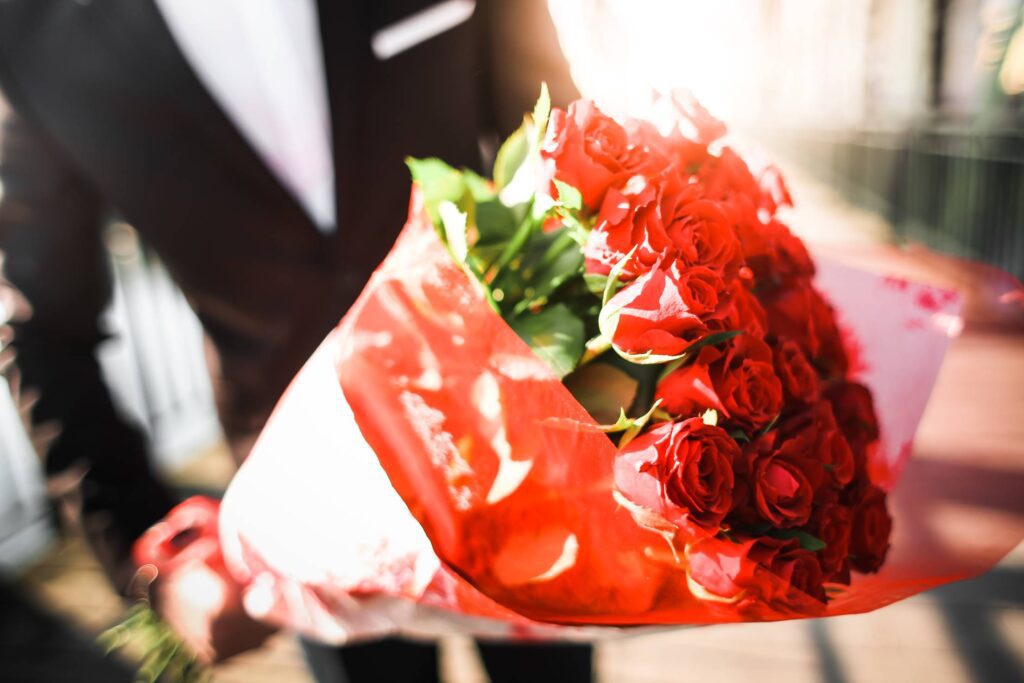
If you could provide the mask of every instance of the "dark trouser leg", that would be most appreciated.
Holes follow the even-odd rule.
[[[482,642],[477,643],[484,664],[492,683],[545,683],[549,681],[560,683],[591,683],[593,679],[593,647],[587,644],[547,643],[520,643]]]
[[[396,638],[390,638],[341,647],[319,644],[303,640],[302,645],[308,665],[317,683],[438,683],[438,653],[436,644],[410,641]]]

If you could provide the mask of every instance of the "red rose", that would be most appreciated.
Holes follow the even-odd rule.
[[[798,343],[806,355],[828,377],[843,377],[847,369],[847,360],[833,309],[815,289],[806,282],[772,292],[762,299],[769,323],[769,330],[778,336],[788,338]]]
[[[827,467],[831,479],[837,487],[842,488],[853,480],[856,470],[856,462],[854,454],[842,432],[837,429],[829,432],[822,440],[821,452],[823,461]]]
[[[854,509],[852,530],[850,544],[850,557],[852,565],[856,570],[865,573],[876,573],[883,563],[888,552],[892,521],[887,509],[885,492],[873,485],[867,485],[859,502]]]
[[[772,367],[770,349],[763,341],[742,334],[732,340],[713,378],[717,394],[726,410],[729,421],[750,432],[755,431],[766,425],[779,414],[782,408],[782,386]]]
[[[690,310],[704,319],[717,311],[721,302],[721,298],[725,293],[725,286],[721,278],[715,272],[708,268],[696,266],[692,267],[684,267],[678,262],[673,262],[668,269],[679,284],[680,293]]]
[[[695,362],[672,372],[657,386],[656,397],[662,399],[665,409],[677,415],[684,415],[708,408],[717,409],[729,422],[749,431],[755,431],[775,418],[782,407],[782,388],[770,364],[771,350],[759,339],[742,335],[733,339],[724,352],[708,348],[702,349]]]
[[[819,381],[817,373],[811,365],[798,345],[790,340],[785,340],[775,348],[774,353],[775,369],[787,397],[792,400],[807,404],[817,401],[819,396]]]
[[[793,202],[784,178],[778,168],[773,165],[768,165],[758,174],[758,183],[761,188],[765,207],[773,216],[779,207],[786,206],[793,207]]]
[[[790,528],[802,526],[810,519],[815,493],[815,487],[812,478],[814,473],[809,467],[810,463],[806,449],[808,445],[800,440],[790,439],[777,449],[770,448],[771,441],[753,444],[751,451],[754,455],[751,461],[749,478],[755,504],[760,516],[777,528]]]
[[[771,245],[771,279],[778,283],[798,279],[810,279],[815,273],[814,264],[802,240],[792,234],[788,227],[781,223],[773,220],[763,227]]]
[[[710,144],[721,138],[728,132],[724,123],[709,113],[690,92],[677,89],[671,93],[670,99],[676,118],[677,125],[687,123],[692,129],[693,139],[705,146]]]
[[[717,410],[724,416],[728,414],[726,409],[722,404],[715,390],[710,374],[709,365],[722,356],[718,349],[709,346],[701,349],[694,361],[670,373],[658,384],[654,398],[662,400],[661,407],[670,413],[680,416],[689,416],[710,408]]]
[[[863,453],[871,442],[876,441],[879,437],[879,428],[870,390],[862,384],[844,381],[831,386],[826,393],[826,397],[830,403],[838,426],[855,452]]]
[[[623,451],[624,455],[650,451],[650,458],[642,458],[649,464],[642,469],[658,478],[665,499],[680,510],[687,520],[705,529],[717,530],[732,504],[732,491],[734,483],[733,462],[739,455],[739,448],[733,439],[722,429],[708,425],[698,418],[678,422],[668,422],[660,424],[628,444]]]
[[[718,157],[713,158],[699,170],[698,176],[705,189],[706,195],[709,199],[735,201],[741,199],[748,201],[753,207],[761,207],[763,204],[761,187],[742,158],[729,147],[724,147]]]
[[[644,172],[652,175],[672,164],[683,172],[694,172],[711,157],[706,144],[691,139],[676,128],[664,136],[648,121],[629,119],[623,124],[635,144],[648,150],[654,161]]]
[[[828,401],[816,401],[809,409],[789,415],[778,429],[780,436],[794,447],[798,444],[806,450],[806,457],[814,463],[813,470],[822,469],[827,470],[828,480],[837,491],[851,482],[855,474],[855,463],[853,453],[837,424]],[[819,493],[819,501],[826,492],[823,488]]]
[[[823,584],[823,573],[814,553],[801,548],[797,541],[771,538],[747,539],[737,542],[710,537],[687,544],[686,551],[688,588],[699,599],[735,605],[737,612],[753,619],[773,617],[772,611],[808,615],[821,614],[827,599]]]
[[[679,259],[689,266],[706,266],[730,280],[741,265],[740,248],[729,217],[719,203],[702,198],[702,189],[699,185],[690,183],[688,178],[677,174],[670,174],[665,180],[661,191],[659,213],[663,232],[671,242]]]
[[[654,178],[633,176],[622,189],[612,188],[606,194],[584,250],[588,272],[606,274],[632,250],[636,251],[623,273],[623,279],[628,280],[648,270],[655,262],[678,259],[687,266],[708,268],[727,280],[733,279],[742,264],[740,248],[729,217],[720,204],[702,198],[701,187],[678,173],[668,173]]]
[[[706,326],[694,309],[701,311],[707,302],[706,282],[698,278],[692,282],[684,278],[681,282],[676,270],[655,268],[619,291],[606,305],[610,311],[618,311],[608,318],[618,317],[610,334],[612,342],[620,351],[631,354],[678,355],[706,331]]]
[[[719,315],[709,317],[706,321],[710,330],[718,331],[742,330],[747,334],[758,339],[763,339],[767,328],[767,320],[765,312],[758,300],[748,289],[742,280],[736,279],[729,285],[727,290],[729,303],[721,308]]]
[[[595,227],[590,233],[584,248],[586,272],[606,275],[636,247],[634,254],[620,274],[620,281],[630,281],[650,270],[654,265],[674,256],[674,249],[657,218],[659,188],[641,176],[635,176],[622,188],[610,188],[606,194],[597,217]]]
[[[848,583],[848,562],[849,548],[852,526],[852,517],[850,508],[834,502],[820,506],[815,513],[812,528],[815,536],[825,543],[825,547],[819,551],[819,559],[822,569],[830,575],[830,579]]]
[[[777,539],[768,537],[759,539],[750,552],[750,557],[783,581],[783,586],[799,591],[796,601],[804,595],[819,603],[824,603],[828,600],[823,586],[824,576],[816,553],[804,549],[796,539]],[[794,599],[787,590],[785,597],[781,602],[790,605]],[[775,602],[780,602],[777,596]]]
[[[554,162],[554,177],[579,189],[585,205],[592,211],[598,208],[609,186],[650,164],[650,152],[632,144],[624,128],[613,119],[605,115],[589,100],[577,100],[569,105],[568,112],[557,109],[552,110],[545,141],[541,150],[542,157]]]

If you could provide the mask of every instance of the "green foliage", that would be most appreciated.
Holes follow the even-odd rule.
[[[510,326],[533,350],[536,354],[548,363],[561,378],[567,375],[575,368],[583,352],[584,340],[584,324],[563,303],[548,307],[535,314],[521,316],[509,321]]]
[[[408,157],[406,163],[412,175],[414,181],[421,186],[427,211],[435,225],[440,225],[441,219],[439,209],[440,204],[445,201],[458,203],[466,192],[466,186],[463,173],[436,158],[419,159]]]
[[[549,91],[546,83],[542,83],[540,94],[533,110],[532,120],[535,136],[534,145],[539,148],[545,136],[551,112],[551,101]]]
[[[210,680],[210,672],[202,666],[172,630],[159,618],[146,601],[140,601],[133,605],[120,623],[99,635],[98,642],[109,653],[127,648],[142,652],[141,659],[135,679],[136,683],[155,683],[159,681],[173,681],[177,683],[204,683]]]
[[[558,194],[558,202],[565,208],[571,211],[578,211],[582,210],[582,196],[579,190],[572,186],[556,178],[554,181]]]
[[[527,158],[530,150],[530,142],[528,138],[529,125],[525,121],[502,145],[496,155],[493,172],[495,184],[499,191],[509,184],[517,171]]]
[[[820,539],[810,534],[805,531],[793,529],[788,529],[784,530],[776,530],[771,534],[777,538],[790,539],[794,538],[798,539],[802,548],[812,552],[816,552],[827,547],[826,543]]]
[[[481,247],[500,245],[509,241],[515,234],[518,222],[512,210],[501,202],[498,198],[494,197],[485,201],[477,202],[475,215],[478,234],[476,246]]]

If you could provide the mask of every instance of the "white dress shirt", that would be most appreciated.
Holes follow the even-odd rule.
[[[332,232],[336,225],[334,170],[331,146],[331,128],[318,18],[315,0],[155,0],[183,54],[207,90],[276,177],[293,194],[322,233]]]

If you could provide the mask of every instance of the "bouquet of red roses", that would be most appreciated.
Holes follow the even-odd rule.
[[[668,131],[643,121],[617,122],[586,100],[552,111],[545,94],[497,156],[493,181],[434,159],[409,161],[414,183],[408,225],[358,301],[295,380],[229,491],[221,515],[221,534],[229,565],[247,585],[250,612],[331,640],[390,630],[436,630],[436,616],[470,630],[560,637],[576,632],[564,627],[710,623],[815,616],[871,609],[963,574],[917,544],[901,554],[887,497],[899,474],[950,336],[956,332],[958,296],[948,292],[818,263],[776,215],[791,200],[776,169],[755,172],[722,139],[726,129],[689,96],[667,98],[674,117]],[[895,376],[877,346],[895,343],[914,350]],[[273,489],[275,510],[264,504]]]

